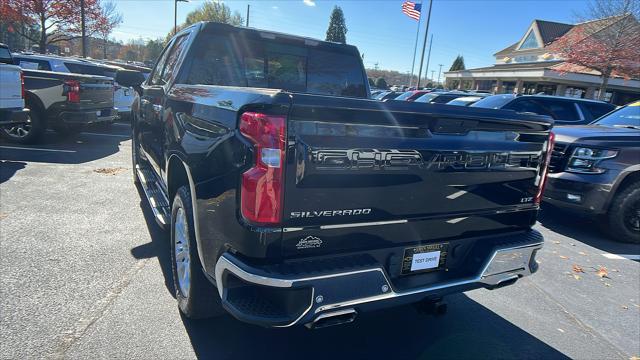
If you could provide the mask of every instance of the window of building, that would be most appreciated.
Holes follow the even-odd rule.
[[[521,45],[519,49],[521,50],[525,49],[529,49],[538,48],[539,46],[538,42],[535,36],[534,30],[530,30],[525,39]]]

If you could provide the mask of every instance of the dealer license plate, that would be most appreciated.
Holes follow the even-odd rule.
[[[438,244],[429,244],[405,249],[402,264],[402,274],[409,274],[421,272],[435,271],[444,268],[447,253],[448,243],[440,243]]]

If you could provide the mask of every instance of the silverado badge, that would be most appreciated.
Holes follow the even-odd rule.
[[[322,245],[322,241],[320,238],[312,236],[307,236],[299,241],[296,246],[297,250],[304,249],[314,248],[318,248]]]

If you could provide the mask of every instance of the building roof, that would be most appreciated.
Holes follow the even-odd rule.
[[[564,62],[563,60],[558,60],[556,61],[535,62],[527,63],[516,63],[498,64],[486,67],[477,68],[464,70],[459,70],[459,72],[470,71],[485,71],[516,70],[522,69],[525,70],[530,70],[551,68]]]
[[[529,27],[525,35],[529,34],[530,29],[535,28],[540,35],[543,43],[543,47],[545,47],[569,31],[574,25],[549,21],[535,19]],[[517,42],[504,49],[501,50],[494,54],[494,56],[507,55],[514,51],[522,40],[518,40]]]

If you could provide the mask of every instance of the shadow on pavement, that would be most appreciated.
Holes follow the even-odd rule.
[[[220,318],[201,320],[191,320],[183,317],[183,322],[198,358],[233,359],[247,358],[272,359],[443,359],[516,359],[562,359],[569,358],[461,293],[448,297],[449,311],[446,315],[437,317],[420,314],[411,306],[406,306],[362,314],[354,323],[317,330],[308,330],[302,326],[284,329],[266,329],[242,323],[228,316]]]
[[[25,162],[7,161],[0,160],[0,184],[1,184],[10,179],[14,174],[20,170],[25,168],[26,164]]]
[[[616,254],[625,254],[636,255],[640,254],[640,246],[635,244],[619,242],[607,236],[604,226],[604,220],[598,217],[589,217],[566,211],[550,205],[544,204],[537,220],[546,228],[582,243],[609,253]]]
[[[163,231],[157,224],[152,211],[146,199],[142,188],[136,184],[136,189],[140,198],[140,207],[143,213],[147,228],[153,242],[135,247],[131,249],[132,256],[137,259],[141,259],[157,257],[162,271],[166,287],[170,294],[175,298],[175,289],[173,285],[168,232]]]

